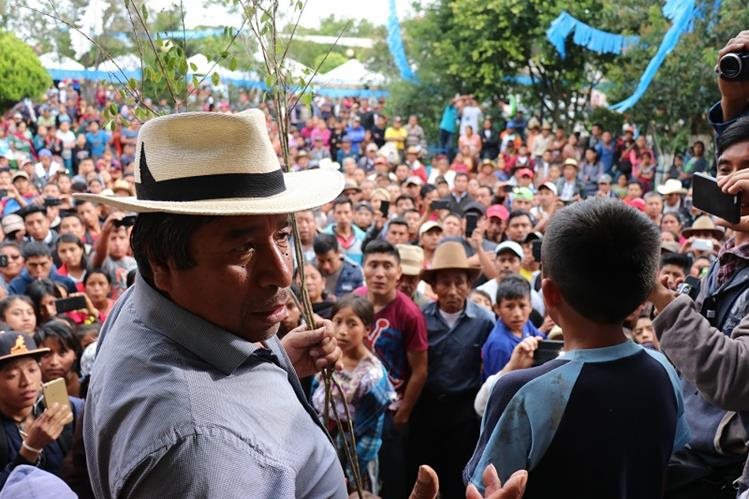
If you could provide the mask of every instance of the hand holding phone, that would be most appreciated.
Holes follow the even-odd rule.
[[[383,217],[386,218],[388,217],[389,213],[390,202],[386,200],[381,200],[379,210]]]
[[[79,310],[87,309],[86,297],[82,295],[79,295],[55,300],[55,304],[57,313],[61,313]]]
[[[703,173],[698,172],[693,175],[693,206],[698,209],[705,212],[716,216],[733,224],[739,223],[741,218],[742,200],[742,191],[732,194],[727,194],[719,187],[716,179]]]
[[[563,341],[553,340],[538,340],[538,347],[534,353],[534,357],[533,366],[538,366],[555,359],[559,356],[562,350],[564,343]]]
[[[466,239],[470,239],[477,227],[479,215],[471,212],[466,214],[465,216],[466,220],[465,235]]]

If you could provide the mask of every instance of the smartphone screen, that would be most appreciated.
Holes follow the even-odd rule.
[[[542,240],[532,240],[532,255],[534,259],[534,261],[539,262],[541,262],[541,256]]]
[[[43,384],[42,391],[43,391],[45,407],[49,408],[55,402],[61,405],[70,404],[65,381],[63,378],[58,378]],[[72,411],[69,418],[65,423],[66,424],[72,422]]]
[[[72,297],[64,298],[55,300],[55,304],[57,312],[61,313],[78,310],[85,309],[87,308],[87,304],[84,296],[74,296]]]
[[[379,209],[383,217],[388,217],[389,211],[389,201],[383,200],[382,200],[380,204],[380,208]]]
[[[534,361],[533,365],[536,366],[541,365],[549,361],[557,358],[561,352],[561,351],[565,342],[556,340],[540,340],[538,343],[538,347],[534,353]]]
[[[468,213],[465,215],[466,221],[466,225],[465,234],[466,238],[470,238],[477,226],[479,215],[475,213]]]
[[[735,195],[724,194],[718,186],[716,179],[705,174],[701,173],[695,173],[693,177],[693,206],[698,209],[721,218],[731,223],[735,224],[740,222],[741,214],[742,196],[741,192]]]

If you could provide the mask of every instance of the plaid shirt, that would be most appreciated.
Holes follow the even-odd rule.
[[[749,241],[737,246],[734,238],[730,238],[723,246],[720,250],[718,256],[719,262],[719,266],[717,278],[717,286],[722,286],[739,268],[749,264]]]

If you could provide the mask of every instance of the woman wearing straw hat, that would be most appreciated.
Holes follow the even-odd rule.
[[[458,242],[450,241],[437,246],[430,270],[422,270],[421,277],[437,293],[437,300],[423,308],[428,334],[429,348],[428,352],[429,366],[427,381],[411,418],[409,442],[409,449],[412,454],[412,470],[416,464],[426,463],[434,467],[440,477],[442,497],[461,497],[465,490],[462,479],[462,471],[472,454],[479,435],[479,421],[473,409],[473,401],[481,385],[481,348],[495,324],[492,315],[467,298],[473,283],[480,273],[479,269],[469,266],[464,247]]]

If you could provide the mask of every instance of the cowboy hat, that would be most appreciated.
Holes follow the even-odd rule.
[[[693,223],[691,227],[687,228],[682,231],[682,236],[688,238],[693,236],[698,233],[702,233],[709,232],[714,239],[722,240],[725,234],[713,221],[711,217],[704,215],[697,218]]]
[[[263,112],[256,108],[236,114],[208,113],[204,112],[175,114],[151,119],[140,128],[136,148],[135,197],[112,197],[90,194],[75,194],[76,199],[95,202],[134,212],[159,212],[192,215],[216,215],[221,216],[288,213],[317,207],[336,198],[343,189],[344,179],[341,173],[331,168],[323,168],[290,173],[283,173],[269,137]]]
[[[664,184],[657,187],[657,191],[662,195],[677,194],[687,194],[687,190],[683,188],[681,181],[677,179],[668,179]]]
[[[438,272],[442,270],[452,270],[454,269],[466,271],[469,281],[473,281],[480,275],[480,269],[469,266],[463,245],[459,242],[455,241],[450,241],[440,244],[436,249],[433,256],[431,268],[423,270],[420,278],[432,286]]]

